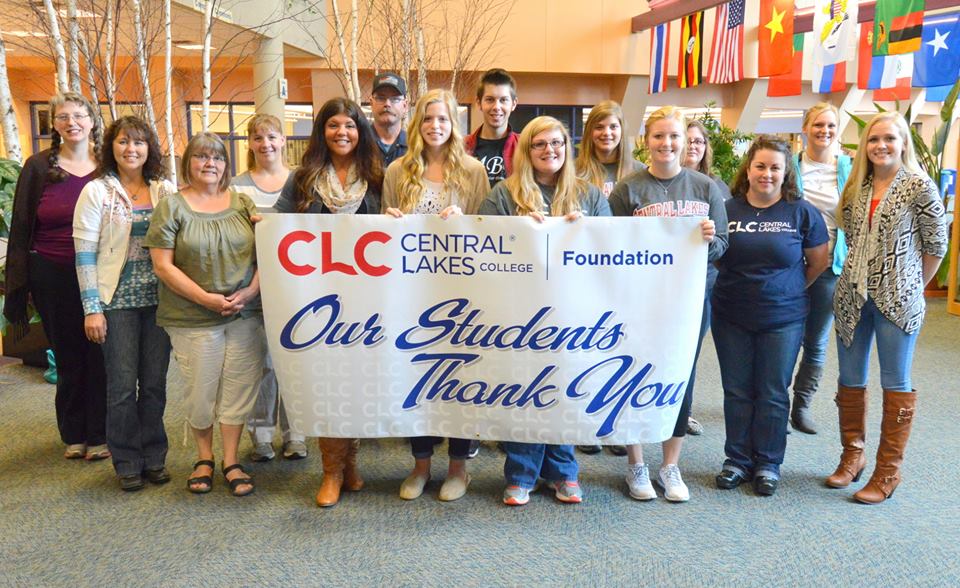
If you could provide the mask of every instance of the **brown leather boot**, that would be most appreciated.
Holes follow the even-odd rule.
[[[350,439],[346,455],[344,474],[344,488],[349,491],[358,491],[363,488],[364,482],[357,469],[356,460],[357,453],[360,443],[359,439]]]
[[[909,438],[916,405],[916,392],[901,392],[884,390],[883,405],[883,417],[881,425],[881,436],[878,448],[875,469],[867,485],[853,496],[858,502],[869,504],[878,504],[891,497],[901,480],[900,473],[904,452]]]
[[[319,507],[333,506],[338,502],[344,477],[344,469],[347,451],[350,439],[326,438],[320,437],[318,443],[322,455],[323,480],[316,496],[316,501]]]
[[[834,473],[825,480],[826,485],[833,488],[846,488],[850,483],[858,481],[866,465],[866,460],[863,452],[865,439],[867,393],[865,388],[847,387],[840,385],[834,401],[838,408],[841,442],[843,449],[840,462]]]

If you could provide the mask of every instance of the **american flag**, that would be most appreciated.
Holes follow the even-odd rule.
[[[648,93],[653,94],[665,91],[666,87],[668,62],[668,56],[667,51],[669,44],[670,22],[658,25],[651,30],[651,39],[649,85]]]
[[[737,81],[743,79],[743,48],[745,0],[734,0],[717,8],[713,44],[711,53],[709,83],[722,84]]]

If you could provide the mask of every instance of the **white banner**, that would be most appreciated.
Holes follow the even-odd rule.
[[[692,364],[700,325],[706,268],[706,250],[696,218],[585,218],[572,223],[553,218],[540,225],[531,218],[422,216],[271,214],[257,225],[257,247],[268,344],[293,430],[312,436],[351,437],[404,437],[421,435],[570,444],[658,442],[671,436]]]

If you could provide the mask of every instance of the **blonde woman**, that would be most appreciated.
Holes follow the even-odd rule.
[[[273,212],[273,207],[277,202],[282,189],[290,176],[290,171],[285,162],[284,151],[286,141],[280,119],[270,114],[257,114],[248,121],[247,130],[248,136],[247,171],[231,179],[231,188],[246,195],[256,204],[258,212]],[[275,456],[273,440],[279,421],[283,443],[282,454],[285,459],[294,460],[307,458],[307,449],[304,436],[290,430],[285,408],[279,398],[277,380],[269,354],[265,357],[263,377],[261,381],[256,404],[247,421],[247,428],[253,444],[250,460],[257,462],[271,461]]]
[[[560,216],[572,221],[584,216],[610,216],[610,209],[599,188],[577,176],[573,165],[572,142],[564,125],[552,117],[542,116],[531,120],[521,132],[513,163],[513,174],[495,187],[479,209],[483,215],[528,216],[542,223],[546,216]],[[507,484],[503,499],[508,506],[520,506],[529,503],[529,495],[539,478],[546,480],[554,491],[557,499],[566,503],[582,502],[582,493],[578,481],[578,467],[572,446],[534,443],[504,442],[503,447],[506,454],[504,469]]]
[[[444,90],[430,90],[418,100],[408,130],[408,151],[402,158],[390,164],[384,176],[382,210],[389,215],[399,219],[407,214],[437,214],[444,218],[461,214],[476,214],[482,200],[489,190],[486,170],[480,162],[466,153],[457,121],[457,103],[452,93]],[[411,500],[420,496],[430,478],[430,468],[434,445],[440,441],[435,437],[411,437],[411,447],[415,462],[414,469],[401,485],[400,498]],[[470,440],[450,438],[448,452],[449,460],[448,475],[440,490],[439,499],[445,501],[456,500],[464,495],[470,482],[466,467]]]
[[[616,101],[607,100],[599,103],[592,108],[585,124],[576,162],[576,174],[600,189],[604,197],[608,198],[616,183],[635,170],[635,162],[629,149],[625,149],[622,140],[624,117],[620,106]]]
[[[795,430],[809,434],[816,434],[816,427],[809,410],[813,397],[817,392],[822,375],[833,316],[833,297],[838,277],[842,269],[847,250],[843,233],[837,226],[838,204],[852,166],[851,157],[837,153],[839,112],[835,106],[821,102],[807,110],[803,118],[802,131],[806,144],[804,150],[793,159],[800,191],[804,199],[820,211],[829,233],[829,253],[832,263],[809,288],[810,311],[805,324],[801,358],[793,383],[793,395],[790,420]]]
[[[700,226],[703,239],[708,245],[708,265],[699,341],[701,342],[708,326],[708,297],[718,272],[712,263],[721,257],[727,246],[727,220],[722,194],[715,182],[703,174],[683,167],[685,157],[687,120],[678,107],[666,106],[653,113],[647,118],[644,139],[650,154],[650,166],[633,174],[616,185],[608,201],[614,216],[690,216],[705,217]],[[698,343],[693,366],[672,437],[662,443],[663,462],[657,479],[667,501],[682,502],[689,500],[689,493],[681,475],[678,464],[692,402],[697,358],[701,347]],[[628,446],[628,470],[626,480],[632,497],[638,500],[653,500],[656,496],[643,455],[641,444]]]
[[[911,371],[914,349],[925,312],[924,286],[931,280],[947,250],[945,210],[937,188],[918,165],[909,129],[903,116],[894,111],[876,115],[864,128],[848,182],[842,193],[838,226],[846,232],[849,253],[838,281],[834,301],[838,341],[839,379],[837,401],[843,450],[837,470],[825,481],[829,487],[842,488],[857,480],[865,468],[866,389],[870,349],[875,338],[878,353],[883,400],[881,431],[875,469],[867,485],[853,496],[862,503],[875,504],[890,498],[901,481],[900,470],[916,406],[916,391],[912,388]]]

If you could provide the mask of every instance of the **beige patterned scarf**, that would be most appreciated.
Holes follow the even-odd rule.
[[[317,175],[314,187],[315,192],[319,194],[324,205],[334,214],[353,214],[359,209],[367,190],[367,181],[358,178],[355,165],[351,165],[347,173],[346,186],[342,185],[333,166],[329,164],[324,171]]]

